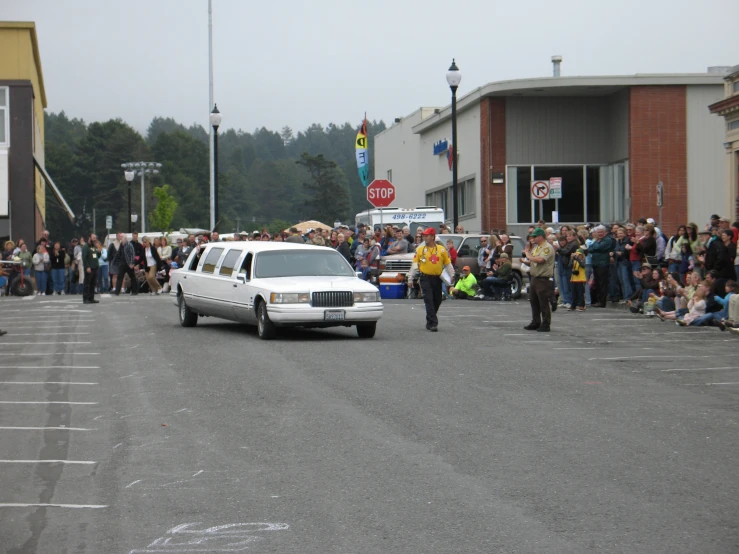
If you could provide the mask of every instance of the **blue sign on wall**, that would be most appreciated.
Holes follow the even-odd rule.
[[[448,139],[444,139],[434,143],[433,147],[433,151],[434,155],[438,155],[445,154],[449,148],[448,143]]]

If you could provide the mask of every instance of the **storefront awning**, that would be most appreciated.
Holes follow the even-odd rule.
[[[74,223],[75,214],[73,212],[50,176],[45,169],[39,162],[34,154],[34,164],[39,171],[70,219]]]

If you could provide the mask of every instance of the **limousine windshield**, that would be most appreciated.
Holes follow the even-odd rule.
[[[281,250],[261,252],[257,255],[255,269],[255,276],[259,278],[267,278],[313,276],[347,276],[352,277],[356,274],[342,255],[333,250]]]

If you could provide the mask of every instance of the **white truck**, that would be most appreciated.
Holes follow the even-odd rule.
[[[355,221],[357,225],[363,223],[373,229],[379,227],[384,230],[384,227],[389,224],[410,228],[411,236],[415,236],[416,230],[419,226],[425,229],[432,226],[438,232],[440,224],[444,223],[445,219],[444,210],[433,206],[422,206],[414,208],[377,208],[364,211],[356,215]]]

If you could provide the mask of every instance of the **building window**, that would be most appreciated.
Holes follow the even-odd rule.
[[[558,212],[558,221],[564,223],[596,222],[601,220],[616,221],[623,220],[625,216],[627,188],[625,162],[606,166],[597,165],[587,166],[580,165],[558,166],[508,166],[507,171],[507,218],[509,223],[533,223],[540,219],[549,222],[553,221],[553,211]],[[541,200],[532,200],[531,183],[536,180],[549,180],[557,176],[562,179],[562,195],[561,199]]]
[[[728,130],[730,131],[739,130],[739,120],[736,120],[728,122]]]
[[[9,91],[8,87],[0,87],[0,145],[5,146],[9,145],[9,119],[8,111]]]
[[[472,216],[475,212],[475,179],[474,178],[458,182],[457,201],[458,217]],[[445,217],[451,220],[453,208],[452,202],[453,194],[453,188],[451,185],[442,189],[426,194],[426,205],[431,206],[435,206],[444,210]]]
[[[733,93],[738,93],[739,91],[739,80],[733,82]]]
[[[390,170],[387,170],[387,180],[392,183],[392,169],[388,169]]]

